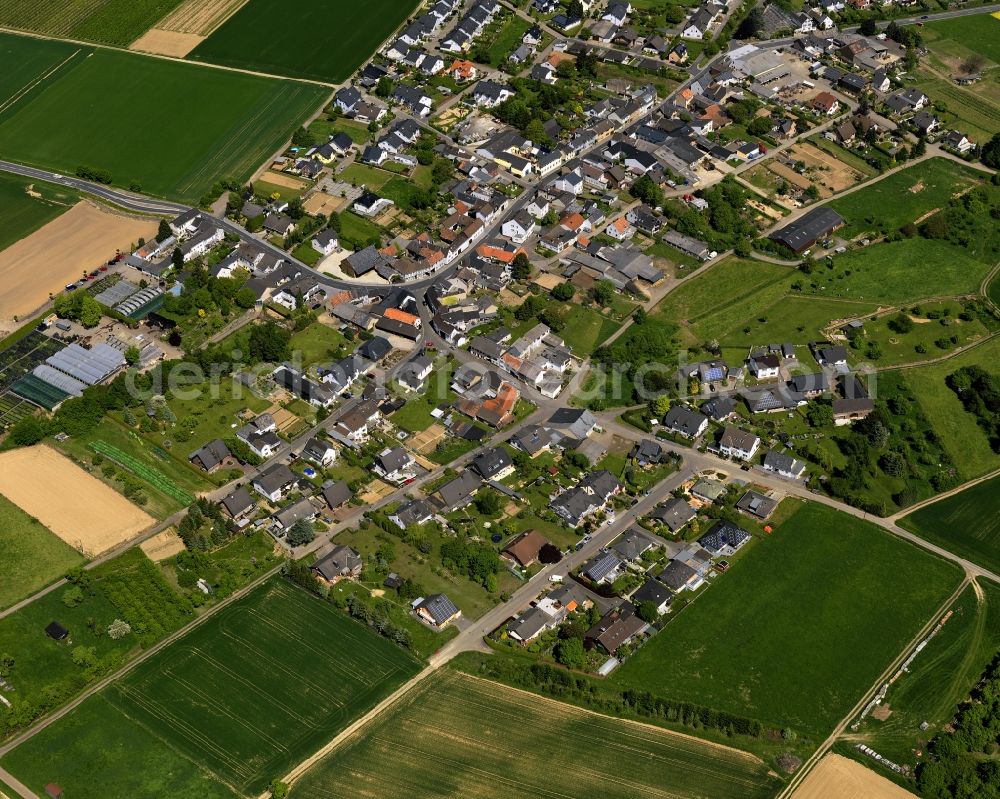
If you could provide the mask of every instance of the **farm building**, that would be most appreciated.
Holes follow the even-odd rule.
[[[811,248],[814,244],[838,229],[844,225],[844,219],[832,209],[824,206],[812,210],[793,222],[771,234],[770,238],[786,246],[795,253],[799,254]]]

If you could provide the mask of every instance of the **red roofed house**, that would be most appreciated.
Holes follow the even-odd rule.
[[[839,110],[840,104],[836,97],[830,93],[824,91],[816,95],[810,103],[811,107],[815,110],[826,115],[833,115]]]

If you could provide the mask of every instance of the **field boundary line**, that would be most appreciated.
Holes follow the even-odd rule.
[[[0,32],[42,40],[57,41],[100,50],[110,50],[137,56],[169,61],[181,64],[206,67],[219,70],[256,76],[281,81],[287,81],[311,84],[333,89],[344,84],[307,78],[294,77],[223,65],[206,61],[194,60],[136,50],[118,46],[75,39],[5,26],[0,26]]]
[[[981,483],[1000,476],[1000,468],[991,471],[940,494],[931,497],[901,510],[892,516],[886,517],[886,521],[897,526],[900,520],[928,506],[960,493]],[[899,527],[907,532],[912,532],[903,527]]]
[[[63,67],[68,62],[73,59],[82,52],[82,48],[78,48],[60,63],[52,67],[47,71],[24,86],[17,92],[2,103],[0,103],[0,115],[4,114],[9,108],[11,108],[26,94],[41,83],[48,80],[52,75]]]

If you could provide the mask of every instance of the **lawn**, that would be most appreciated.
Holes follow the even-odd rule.
[[[354,350],[354,345],[348,341],[340,331],[332,327],[315,322],[304,329],[293,334],[289,344],[292,355],[291,362],[307,367],[317,364],[324,364],[339,360],[350,354]]]
[[[104,799],[109,796],[148,797],[171,797],[175,799],[236,799],[239,795],[195,763],[164,743],[158,736],[114,705],[103,692],[86,701],[57,723],[48,727],[5,757],[2,762],[4,768],[14,773],[39,796],[45,796],[44,786],[53,781],[79,799]]]
[[[84,557],[41,524],[4,497],[0,495],[0,549],[3,553],[4,578],[0,586],[0,609],[6,608],[60,577],[70,569],[83,563]]]
[[[66,211],[79,199],[74,192],[63,190],[50,184],[40,183],[34,186],[29,180],[10,175],[0,175],[0,205],[5,210],[0,220],[0,251],[27,236]],[[42,196],[32,196],[28,194],[29,186],[33,192]]]
[[[366,559],[375,554],[387,541],[393,549],[393,557],[388,564],[388,569],[414,581],[427,593],[445,593],[462,611],[466,617],[474,619],[479,617],[497,603],[498,595],[491,596],[483,586],[469,579],[465,573],[455,574],[441,566],[440,545],[454,537],[444,533],[439,524],[430,522],[419,528],[408,542],[389,534],[374,524],[367,524],[356,530],[344,530],[336,534],[336,542],[352,547]],[[424,554],[416,546],[419,539],[429,543],[430,551]]]
[[[68,38],[126,47],[184,0],[70,0],[34,0],[30,2],[8,0],[0,4],[0,25]]]
[[[419,669],[418,662],[403,650],[311,595],[277,577],[229,606],[98,695],[121,713],[115,722],[124,730],[145,730],[157,742],[157,748],[173,752],[180,763],[191,763],[243,794],[257,794],[270,782],[332,737]],[[6,765],[31,784],[55,781],[78,796],[160,797],[164,793],[136,791],[129,773],[94,772],[105,748],[96,735],[91,749],[80,744],[72,757],[51,762],[51,745],[45,737],[34,738],[17,750]],[[48,729],[47,735],[62,737],[73,715]],[[39,770],[47,754],[49,759],[43,770]]]
[[[959,493],[928,505],[901,519],[900,525],[925,539],[997,573],[1000,573],[1000,477],[996,477],[979,483]]]
[[[1000,466],[1000,455],[992,451],[986,436],[972,415],[966,412],[954,392],[945,386],[945,377],[963,366],[976,364],[992,370],[1000,357],[1000,340],[993,339],[940,363],[912,368],[899,373],[912,390],[934,430],[941,445],[955,463],[961,478],[967,480],[980,476]]]
[[[655,796],[697,796],[706,799],[770,797],[776,786],[761,761],[742,752],[601,715],[452,671],[444,671],[424,681],[357,736],[323,759],[292,788],[292,799],[321,796],[372,796],[417,798],[443,796],[481,797],[504,795],[538,799],[560,796],[598,796],[615,799]]]
[[[332,3],[325,0],[302,0],[291,9],[283,0],[251,0],[187,56],[192,59],[257,71],[330,83],[341,83],[358,68],[393,32],[418,5],[410,0],[371,0],[365,3]],[[335,34],[335,43],[324,33]]]
[[[531,23],[521,17],[513,15],[506,21],[489,48],[489,64],[498,68],[505,63],[508,55],[519,46],[526,31],[531,27]]]
[[[339,214],[341,225],[340,237],[343,245],[348,248],[361,249],[371,243],[377,243],[381,241],[381,230],[378,225],[350,211],[345,211]]]
[[[0,149],[8,159],[71,173],[81,166],[108,170],[115,185],[141,185],[145,192],[190,201],[198,200],[219,178],[247,179],[254,169],[288,139],[291,133],[326,97],[327,91],[314,86],[213,69],[119,51],[96,50],[50,78],[17,103],[0,111]],[[15,37],[5,34],[0,35],[0,49]]]
[[[69,68],[85,58],[91,49],[62,42],[11,35],[0,35],[0,61],[5,65],[0,74],[0,115],[15,99],[22,99],[22,93],[26,94],[53,70]],[[0,2],[0,20],[12,4]],[[26,10],[35,4],[14,3]]]
[[[991,266],[983,261],[973,248],[963,249],[944,241],[916,237],[854,250],[835,257],[832,266],[820,265],[810,274],[799,279],[804,293],[887,304],[898,304],[935,296],[955,296],[976,293],[984,277],[989,273]]]
[[[894,762],[915,766],[919,761],[913,750],[925,750],[927,742],[952,719],[957,705],[964,700],[1000,647],[1000,585],[979,578],[982,595],[977,595],[975,586],[969,586],[951,607],[953,614],[917,657],[906,672],[891,686],[884,702],[891,710],[891,716],[883,721],[868,717],[858,732],[869,737],[869,745]],[[926,731],[920,731],[919,727],[924,721],[930,725]]]
[[[960,577],[957,568],[862,521],[825,506],[810,504],[801,507],[769,537],[753,542],[739,564],[712,585],[615,673],[611,680],[622,687],[633,687],[671,698],[689,700],[819,738],[825,735],[851,708],[953,590]]]
[[[933,158],[902,170],[871,185],[831,202],[829,206],[846,219],[846,225],[837,234],[846,238],[851,238],[879,227],[891,231],[917,219],[933,210],[944,207],[954,194],[980,182],[983,174],[949,160]]]
[[[338,177],[341,181],[358,186],[364,186],[373,191],[379,191],[384,185],[395,177],[393,173],[385,170],[358,163],[352,163],[342,171]]]
[[[1000,86],[997,82],[997,67],[993,66],[983,81],[967,88],[956,85],[952,82],[936,76],[921,68],[917,72],[918,79],[914,85],[925,93],[936,106],[934,110],[944,130],[958,128],[973,141],[981,145],[988,141],[1000,126]]]
[[[426,381],[425,391],[420,395],[400,389],[402,395],[407,399],[406,404],[390,417],[393,423],[410,433],[418,433],[425,430],[437,421],[430,413],[441,403],[453,403],[458,397],[450,388],[455,363],[449,358],[444,360],[435,358],[434,370]]]
[[[559,329],[557,334],[571,349],[574,355],[580,358],[587,358],[612,335],[617,331],[622,324],[606,317],[593,310],[571,302],[550,305],[547,312],[562,320],[563,326]]]

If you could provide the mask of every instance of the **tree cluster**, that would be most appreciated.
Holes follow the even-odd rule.
[[[990,373],[978,365],[972,365],[961,368],[946,377],[946,384],[958,397],[967,412],[973,414],[988,438],[992,450],[1000,455],[1000,375]]]
[[[994,661],[968,700],[960,706],[950,731],[941,732],[930,742],[927,759],[917,768],[917,783],[921,796],[937,799],[995,799],[1000,796],[1000,765],[995,758],[1000,740],[1000,664]]]

